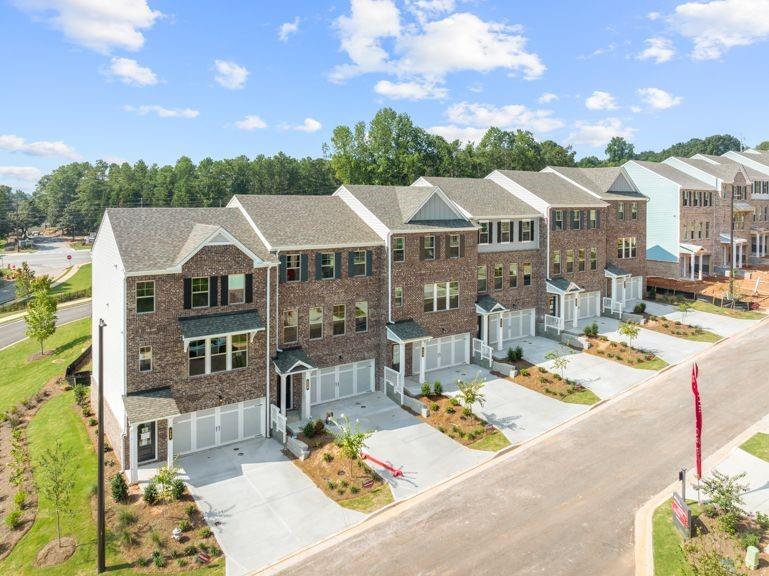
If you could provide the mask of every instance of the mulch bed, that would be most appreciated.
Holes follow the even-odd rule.
[[[701,295],[717,301],[722,300],[729,291],[729,279],[722,277],[706,276],[701,280],[697,279],[692,280],[651,277],[647,277],[647,286],[689,294]],[[769,308],[769,289],[766,276],[759,271],[753,270],[754,279],[735,279],[736,291],[739,291],[738,300],[750,303],[752,308],[756,309],[760,308],[764,309]],[[762,281],[757,294],[753,294],[755,287],[755,275],[761,275]]]
[[[539,393],[549,396],[558,400],[563,400],[569,396],[583,392],[587,389],[583,385],[563,378],[560,375],[552,373],[542,367],[536,366],[524,360],[516,361],[517,372],[516,376],[512,378],[508,375],[500,374],[494,374]]]
[[[60,542],[58,539],[50,542],[41,549],[36,558],[35,566],[42,568],[47,567],[54,566],[62,563],[74,554],[76,547],[76,540],[71,537],[62,537]]]
[[[769,576],[769,555],[764,550],[769,542],[769,537],[758,525],[753,518],[745,517],[738,527],[738,534],[732,536],[723,532],[718,524],[717,518],[712,518],[701,512],[693,522],[693,526],[695,530],[695,536],[688,542],[703,551],[716,549],[720,556],[731,559],[740,572],[743,570],[747,571],[744,564],[746,552],[746,548],[741,544],[739,534],[752,532],[760,535],[759,554],[759,569],[749,571],[750,575]]]
[[[497,429],[472,413],[467,414],[461,405],[457,401],[443,395],[418,396],[418,398],[429,410],[429,416],[425,418],[418,415],[425,422],[457,441],[466,446],[474,443],[483,438],[498,433]]]
[[[656,359],[656,355],[650,352],[645,352],[631,347],[624,342],[620,343],[608,340],[606,337],[600,336],[596,337],[587,337],[590,345],[584,352],[605,358],[633,367],[648,361],[652,361]]]
[[[660,317],[649,314],[646,314],[646,321],[643,325],[643,328],[651,330],[668,335],[686,338],[702,335],[705,331],[699,327],[686,324],[679,321],[670,320],[664,317]]]

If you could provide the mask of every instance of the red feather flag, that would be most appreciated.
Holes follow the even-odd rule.
[[[701,442],[702,430],[702,413],[700,396],[698,386],[698,365],[695,363],[692,368],[691,385],[695,403],[695,430],[696,434],[695,447],[695,452],[697,476],[698,480],[702,478]]]

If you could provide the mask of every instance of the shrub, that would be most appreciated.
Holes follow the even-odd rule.
[[[540,384],[546,385],[549,384],[549,381],[547,377],[543,376],[539,378]]]
[[[421,394],[424,396],[429,396],[431,391],[429,383],[426,382],[421,385]]]
[[[706,516],[710,518],[714,518],[718,515],[718,511],[716,505],[712,503],[707,503],[704,507],[704,513]]]
[[[200,532],[200,536],[205,539],[210,538],[213,534],[211,530],[207,525],[206,527],[202,528]]]
[[[429,407],[431,411],[435,412],[439,411],[440,406],[439,405],[438,403],[432,402]]]
[[[171,497],[174,500],[178,500],[182,499],[186,491],[186,486],[183,480],[179,478],[177,478],[172,481],[170,489]]]
[[[188,563],[185,559],[182,558],[178,560],[178,566],[184,568],[182,567],[186,567]]]
[[[314,437],[316,433],[315,423],[311,421],[308,421],[303,428],[303,433],[305,437],[310,438]]]
[[[543,374],[547,372],[547,370],[543,367],[538,367],[538,371]]]
[[[357,494],[360,490],[357,486],[352,486],[351,485],[350,490],[352,494]]]
[[[737,513],[729,512],[718,517],[717,521],[720,528],[726,533],[730,535],[736,534],[739,522],[739,516]]]
[[[119,503],[126,503],[128,499],[128,486],[122,473],[115,474],[110,481],[111,494],[114,500]]]
[[[520,375],[524,377],[528,377],[530,375],[529,370],[524,368],[519,371]]]
[[[155,567],[159,568],[163,568],[166,564],[166,560],[162,553],[158,550],[154,550],[152,554],[152,560]]]
[[[763,513],[759,511],[760,512],[756,512],[755,518],[757,523],[762,530],[769,530],[769,515]]]
[[[320,419],[319,419],[315,421],[315,432],[318,436],[324,432],[325,426],[324,421]]]
[[[453,406],[449,406],[446,408],[446,412],[450,414],[454,414],[456,411],[456,410]]]
[[[74,395],[75,400],[77,404],[84,408],[86,404],[88,394],[88,390],[86,386],[82,384],[78,383],[73,387]]]
[[[595,322],[591,324],[586,326],[583,330],[584,335],[587,337],[596,337],[598,334],[598,326]]]
[[[214,557],[216,557],[220,555],[221,554],[221,550],[217,547],[212,545],[209,549],[209,554]]]
[[[508,348],[507,354],[507,358],[509,362],[517,362],[523,359],[523,350],[521,346],[517,346],[516,348],[511,348],[513,347]]]
[[[436,395],[441,395],[443,390],[442,385],[440,381],[436,380],[433,385],[433,393]]]
[[[330,463],[333,459],[334,458],[332,454],[329,452],[324,452],[322,457],[323,459],[326,463]]]
[[[472,415],[472,409],[469,407],[465,407],[464,409],[463,407],[462,414],[466,417],[468,417]]]
[[[633,310],[634,315],[635,314],[642,314],[646,311],[646,307],[645,303],[641,302],[641,303],[636,304]]]
[[[96,426],[98,423],[97,419],[92,417],[88,420],[89,427],[90,426]]]
[[[120,528],[124,528],[128,526],[133,525],[137,520],[137,516],[131,509],[123,508],[118,511],[117,516],[117,523]]]
[[[142,557],[137,558],[137,562],[140,567],[144,567],[148,566],[151,561],[150,559]]]
[[[15,509],[8,513],[5,517],[5,524],[9,529],[14,530],[18,528],[21,524],[21,510]]]
[[[194,556],[198,551],[197,546],[191,544],[187,546],[186,546],[184,550],[184,554],[187,556]]]
[[[336,488],[336,484],[334,481],[330,480],[328,480],[327,483],[327,487],[329,490],[333,490]]]
[[[26,503],[26,499],[27,495],[23,490],[19,490],[14,496],[13,500],[15,505],[19,510],[23,510]]]
[[[143,499],[147,504],[152,505],[156,504],[158,501],[158,493],[156,484],[153,482],[149,482],[145,488],[143,494]]]
[[[192,520],[195,516],[197,511],[197,508],[195,504],[191,503],[185,507],[185,513],[188,519]]]
[[[452,407],[453,406],[458,406],[460,405],[460,401],[455,397],[451,397],[449,401]]]
[[[753,532],[748,532],[743,534],[740,540],[742,547],[746,549],[751,546],[758,548],[760,548],[760,536]]]
[[[150,540],[156,549],[162,548],[165,546],[165,542],[161,535],[153,528],[149,531]]]
[[[183,532],[186,532],[190,530],[191,526],[190,522],[186,519],[181,519],[178,525],[179,529]]]
[[[467,436],[468,440],[473,441],[474,441],[476,436],[474,431],[470,431],[472,432],[467,433]]]

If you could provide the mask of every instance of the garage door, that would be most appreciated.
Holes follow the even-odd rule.
[[[470,333],[465,333],[429,340],[425,346],[425,371],[429,371],[448,367],[464,363],[469,363],[470,345]],[[412,364],[412,374],[418,374],[420,363],[420,346],[416,343],[413,347]]]
[[[534,309],[526,309],[517,311],[508,311],[501,313],[502,321],[502,336],[503,342],[505,341],[534,335],[533,323]],[[489,339],[490,345],[495,346],[497,343],[497,328],[496,323],[499,319],[499,315],[490,315],[489,334]]]
[[[374,390],[375,361],[373,359],[318,369],[311,377],[311,405],[353,396]]]
[[[600,291],[596,291],[594,292],[587,292],[579,294],[579,304],[578,319],[590,318],[595,317],[600,315]]]
[[[174,455],[180,455],[234,442],[263,434],[263,421],[264,399],[258,399],[190,413],[184,414],[174,418],[173,429],[173,447]]]

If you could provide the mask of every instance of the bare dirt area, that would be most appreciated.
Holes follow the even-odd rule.
[[[700,295],[708,297],[712,302],[717,304],[726,297],[730,289],[729,278],[708,276],[701,279],[689,280],[654,277],[647,277],[647,286],[671,291],[675,293]],[[769,270],[746,269],[750,278],[735,279],[734,284],[738,300],[749,303],[752,309],[769,309]],[[760,280],[757,285],[756,279]]]
[[[426,418],[419,416],[425,422],[462,444],[468,446],[491,435],[502,434],[493,425],[489,424],[474,414],[470,409],[466,409],[461,406],[458,399],[440,395],[430,395],[417,398],[429,409],[429,416]]]
[[[542,367],[533,365],[528,362],[522,360],[516,362],[517,372],[515,378],[495,373],[497,375],[529,389],[567,403],[574,403],[591,405],[599,401],[598,397],[588,389],[580,384],[553,373]]]
[[[67,560],[76,551],[76,542],[74,538],[70,537],[64,537],[60,540],[53,540],[44,546],[37,555],[35,565],[41,568],[53,566],[60,564]]]

